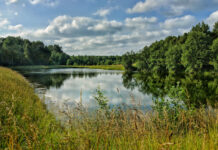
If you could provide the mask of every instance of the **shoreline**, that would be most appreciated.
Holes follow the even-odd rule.
[[[27,69],[25,70],[34,69],[56,69],[71,68],[83,68],[96,69],[111,70],[119,70],[124,71],[124,67],[121,65],[92,65],[82,66],[66,65],[40,65],[36,66],[38,65],[35,65],[31,66],[12,66],[8,68],[15,69]]]

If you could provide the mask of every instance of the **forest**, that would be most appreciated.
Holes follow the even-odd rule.
[[[53,45],[45,46],[43,42],[38,41],[30,42],[29,40],[20,38],[21,37],[12,37],[8,36],[10,37],[0,39],[0,65],[6,66],[31,65],[65,65],[67,60],[70,56],[66,54],[61,50],[61,47],[57,45]]]
[[[191,31],[180,36],[170,36],[163,40],[157,41],[149,46],[145,46],[141,51],[137,53],[131,52],[126,53],[123,57],[123,64],[126,70],[131,71],[135,71],[160,74],[172,74],[184,72],[190,74],[196,72],[214,71],[218,71],[218,22],[216,22],[214,26],[213,31],[210,31],[209,26],[203,22],[192,27]]]
[[[108,65],[121,64],[122,57],[120,56],[70,56],[62,51],[62,48],[58,45],[50,45],[46,46],[43,42],[39,41],[34,41],[32,42],[26,39],[23,39],[19,37],[12,37],[10,36],[6,38],[0,38],[0,65],[5,66],[15,66],[36,65]]]

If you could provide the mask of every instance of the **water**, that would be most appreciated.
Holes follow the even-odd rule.
[[[69,68],[66,69],[48,69],[32,70],[20,71],[34,86],[36,93],[43,99],[49,110],[56,114],[67,106],[74,106],[78,103],[82,101],[83,106],[91,110],[96,108],[97,104],[93,96],[96,95],[96,90],[99,86],[101,88],[104,94],[109,100],[108,104],[112,107],[121,106],[119,105],[131,106],[140,104],[144,108],[150,108],[152,101],[152,94],[142,94],[137,87],[133,89],[125,87],[123,81],[123,71],[117,71],[94,69],[89,69]]]
[[[120,106],[124,107],[137,107],[144,110],[150,110],[152,103],[152,99],[168,98],[173,99],[180,99],[187,105],[193,105],[197,107],[203,104],[206,105],[208,104],[213,105],[217,103],[218,99],[218,80],[217,76],[199,74],[195,75],[169,76],[160,76],[153,74],[128,74],[121,71],[117,71],[93,69],[66,68],[68,69],[55,69],[25,70],[19,70],[32,84],[36,92],[46,105],[48,110],[54,114],[58,118],[62,120],[63,116],[60,112],[64,111],[67,109],[72,109],[80,103],[89,111],[96,110],[97,106],[98,106],[94,98],[96,94],[96,90],[99,86],[109,101],[108,103],[111,108]]]

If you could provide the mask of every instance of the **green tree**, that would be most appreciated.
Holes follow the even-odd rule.
[[[214,25],[213,30],[213,32],[215,36],[215,38],[218,38],[218,23],[217,21]]]
[[[181,71],[182,68],[181,61],[182,50],[181,45],[177,45],[170,47],[168,51],[166,53],[166,65],[169,72],[169,73],[173,73],[173,74]]]
[[[197,32],[193,31],[195,32],[190,32],[186,41],[183,47],[183,51],[181,61],[182,59],[181,63],[184,65],[186,73],[193,73],[191,72],[201,71],[209,66],[209,64],[210,52],[209,47],[211,43],[211,37],[203,32]]]
[[[210,33],[209,26],[203,22],[201,23],[200,23],[193,27],[191,31],[200,32],[207,34],[209,34]]]
[[[133,71],[137,68],[133,67],[133,64],[135,60],[135,53],[133,52],[127,52],[127,53],[123,55],[122,62],[123,65],[127,71]]]
[[[213,63],[215,71],[218,71],[218,38],[217,38],[213,41],[212,48],[212,52],[214,57],[212,61],[213,61]]]

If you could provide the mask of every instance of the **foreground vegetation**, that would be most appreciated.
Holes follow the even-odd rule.
[[[133,105],[127,109],[118,108],[110,109],[107,104],[107,99],[99,88],[96,90],[95,101],[99,104],[99,108],[94,112],[90,113],[79,103],[76,108],[68,109],[62,113],[69,119],[63,123],[64,127],[60,125],[50,113],[46,111],[45,107],[39,99],[34,93],[28,82],[20,75],[12,70],[0,67],[0,71],[0,149],[84,149],[169,149],[212,150],[217,148],[218,123],[217,112],[216,108],[207,107],[207,110],[203,107],[197,109],[193,108],[186,108],[181,104],[173,103],[164,100],[160,101],[156,101],[153,107],[154,111],[150,112],[145,112],[139,109],[137,105]]]

